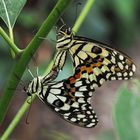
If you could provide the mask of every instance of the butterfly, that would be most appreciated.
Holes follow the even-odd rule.
[[[56,47],[58,51],[55,60],[55,65],[58,65],[60,69],[62,69],[64,65],[66,59],[67,53],[69,53],[72,59],[74,68],[78,67],[80,65],[88,65],[88,69],[84,70],[88,72],[85,75],[92,81],[94,80],[98,85],[96,86],[100,86],[105,80],[126,80],[131,78],[136,70],[136,67],[131,58],[125,54],[115,49],[112,49],[110,46],[94,40],[83,37],[77,36],[75,36],[71,29],[64,26],[61,27],[57,34],[57,42]],[[100,77],[101,81],[98,81],[97,76]],[[91,70],[94,73],[90,73]],[[83,74],[82,77],[86,77]],[[59,59],[62,58],[63,55],[63,59]]]
[[[90,128],[95,126],[98,122],[98,120],[96,114],[92,108],[91,103],[91,99],[94,89],[93,84],[86,78],[81,78],[81,72],[83,75],[83,72],[78,70],[84,69],[82,68],[86,66],[80,66],[75,69],[75,71],[74,75],[66,79],[57,82],[55,81],[51,82],[48,76],[42,77],[39,76],[34,78],[30,83],[26,91],[28,95],[37,94],[38,97],[47,105],[54,111],[58,114],[65,120],[73,124],[83,127]],[[53,72],[57,72],[55,68]]]

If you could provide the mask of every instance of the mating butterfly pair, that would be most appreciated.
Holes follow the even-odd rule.
[[[108,45],[89,39],[83,37],[75,36],[70,28],[66,28],[62,27],[57,34],[58,38],[56,47],[58,51],[55,59],[54,66],[50,74],[44,77],[37,77],[32,80],[28,87],[27,91],[30,95],[36,93],[39,98],[62,117],[67,121],[79,126],[88,128],[93,127],[99,122],[96,115],[92,108],[90,101],[93,93],[96,88],[101,86],[105,81],[110,80],[123,80],[130,79],[133,75],[136,69],[134,64],[131,59],[126,55],[114,49],[111,49]],[[63,68],[66,60],[67,53],[69,53],[72,58],[74,67],[74,75],[68,78],[58,82],[52,82],[58,74],[59,70]]]

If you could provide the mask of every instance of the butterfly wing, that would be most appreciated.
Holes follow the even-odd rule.
[[[91,106],[90,100],[94,90],[92,85],[90,83],[86,78],[77,79],[76,77],[77,75],[72,76],[74,77],[68,77],[70,78],[57,82],[53,83],[49,83],[46,87],[45,84],[42,90],[38,95],[41,100],[47,104],[64,119],[69,122],[82,127],[88,127],[86,128],[94,127],[97,123],[98,122],[97,117]]]
[[[71,55],[73,60],[73,64],[75,68],[79,66],[84,64],[84,65],[88,64],[92,65],[93,69],[93,72],[97,75],[96,73],[100,73],[98,72],[104,73],[106,74],[106,78],[109,80],[115,80],[130,79],[133,75],[136,69],[135,65],[134,64],[130,58],[125,54],[121,53],[121,52],[111,48],[104,44],[96,41],[84,38],[75,36],[73,40],[73,43],[70,44],[73,44],[69,48],[70,55]]]

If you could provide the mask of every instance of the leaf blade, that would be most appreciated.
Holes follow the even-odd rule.
[[[135,94],[130,90],[126,87],[123,87],[119,92],[119,94],[117,102],[114,108],[114,118],[115,126],[118,132],[118,137],[119,135],[120,140],[130,140],[134,139],[136,140],[140,139],[140,123],[139,125],[140,119],[140,109],[138,109],[140,105],[140,96],[139,96]]]
[[[1,0],[0,3],[0,16],[7,26],[9,28],[13,28],[17,18],[20,12],[25,4],[27,0]]]

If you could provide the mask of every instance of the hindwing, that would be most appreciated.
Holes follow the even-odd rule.
[[[77,78],[80,76],[77,71],[74,76],[69,77],[69,78],[58,82],[48,83],[48,85],[45,84],[42,89],[42,90],[38,95],[41,100],[47,104],[64,119],[69,122],[82,127],[89,127],[87,128],[93,127],[97,124],[98,120],[96,115],[91,106],[91,97],[93,93],[94,89],[93,85],[92,85],[88,79],[84,78]]]

